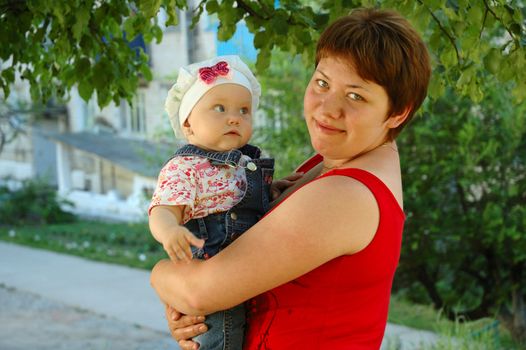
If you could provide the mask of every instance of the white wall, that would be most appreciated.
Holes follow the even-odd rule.
[[[19,162],[11,160],[0,159],[0,180],[5,177],[9,177],[16,180],[22,180],[30,178],[33,176],[33,166],[29,163]]]
[[[110,192],[106,194],[97,194],[90,192],[74,190],[65,193],[61,193],[61,197],[65,198],[74,203],[75,208],[63,208],[79,215],[102,219],[107,219],[125,222],[138,222],[147,220],[147,208],[151,199],[144,195],[143,189],[153,189],[156,184],[156,180],[140,176],[134,176],[134,194],[123,200],[114,192]]]
[[[150,47],[151,55],[152,71],[155,79],[166,79],[175,77],[178,69],[182,66],[187,64],[188,60],[188,54],[186,50],[186,30],[181,29],[177,30],[174,28],[168,28],[163,34],[163,40],[158,45],[153,41]],[[181,22],[183,22],[185,18],[181,18]]]

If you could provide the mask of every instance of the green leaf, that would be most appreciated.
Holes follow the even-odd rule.
[[[522,29],[520,24],[518,23],[512,23],[510,26],[510,31],[515,34],[517,35],[521,35]]]
[[[502,56],[501,55],[499,51],[493,48],[492,48],[484,58],[483,60],[485,68],[491,73],[494,74],[498,73],[500,69],[500,64],[499,62]]]
[[[151,28],[151,30],[153,37],[155,37],[157,43],[160,43],[162,40],[163,36],[163,32],[159,26],[155,25]]]
[[[222,41],[226,41],[230,39],[234,34],[236,30],[236,28],[234,25],[230,25],[220,24],[217,35],[218,40]]]
[[[78,89],[79,94],[83,100],[87,102],[91,98],[93,91],[93,87],[89,81],[87,81],[89,80],[85,78],[79,82]]]
[[[472,101],[476,103],[480,102],[484,96],[484,95],[480,87],[480,85],[477,79],[472,79],[469,84],[469,95]]]
[[[2,76],[6,81],[10,83],[14,82],[15,76],[15,71],[14,67],[10,66],[12,67],[5,68],[1,71],[2,75]]]
[[[107,89],[97,89],[97,100],[100,107],[104,107],[108,105],[111,101],[112,100],[112,96]]]
[[[271,55],[270,54],[270,48],[266,47],[263,47],[259,52],[257,57],[256,68],[258,72],[262,72],[269,67]]]
[[[210,1],[207,1],[206,4],[206,8],[207,12],[211,14],[219,12],[220,7],[219,6],[218,2],[214,0]]]
[[[161,4],[162,0],[139,0],[138,3],[138,7],[140,12],[142,12],[145,17],[150,18],[156,16],[159,11]]]
[[[175,26],[178,24],[177,7],[181,8],[177,3],[175,0],[170,0],[165,8],[165,9],[167,13],[168,17],[165,23],[166,26],[173,25],[171,26]]]
[[[470,23],[482,23],[483,18],[484,14],[485,8],[481,6],[476,6],[472,5],[467,12],[467,17]]]
[[[269,35],[268,34],[266,31],[260,31],[255,34],[254,41],[254,47],[257,49],[259,49],[263,47],[267,44]]]
[[[271,27],[275,33],[275,34],[284,36],[288,33],[289,25],[287,22],[287,19],[282,16],[275,16],[275,17],[271,19]]]
[[[516,86],[512,89],[512,94],[515,100],[514,102],[518,104],[526,100],[526,82],[522,81],[523,82],[517,82]]]
[[[457,59],[456,52],[452,47],[448,46],[444,48],[444,49],[440,55],[440,62],[447,68],[454,66],[457,62]]]
[[[4,94],[4,96],[9,96],[10,92],[10,87],[9,89],[10,84],[5,81],[4,80],[2,76],[0,74],[0,87],[1,87]]]
[[[309,31],[305,29],[304,30],[300,30],[297,34],[297,37],[301,43],[302,42],[305,45],[313,45],[314,43],[314,41]]]
[[[83,33],[88,25],[90,18],[90,9],[89,9],[85,7],[81,7],[77,12],[76,20],[72,28],[72,30],[73,36],[76,41],[79,41]]]
[[[446,86],[444,78],[438,75],[433,75],[431,79],[428,91],[429,96],[435,99],[441,96],[445,93]]]
[[[57,20],[60,27],[64,27],[65,25],[65,19],[64,15],[66,14],[63,10],[62,5],[63,7],[64,3],[56,3],[56,6],[53,6],[53,14]]]
[[[152,73],[148,65],[145,64],[141,66],[141,73],[142,73],[144,78],[148,81],[151,81],[153,77],[152,74]]]
[[[96,90],[100,90],[105,88],[110,80],[109,77],[110,73],[111,73],[106,59],[102,58],[93,68],[93,73],[92,77],[93,85]]]

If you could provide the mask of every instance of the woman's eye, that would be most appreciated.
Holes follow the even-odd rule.
[[[245,115],[246,115],[250,114],[250,112],[249,108],[245,107],[244,107],[240,109],[240,114]]]
[[[216,104],[213,108],[214,111],[219,112],[225,112],[225,109],[223,105],[219,104],[217,106]]]
[[[363,97],[358,94],[351,92],[353,93],[349,93],[348,95],[352,100],[359,101],[363,101],[364,99]]]
[[[316,82],[317,85],[322,88],[326,88],[328,87],[328,83],[325,81],[321,79],[317,79]]]

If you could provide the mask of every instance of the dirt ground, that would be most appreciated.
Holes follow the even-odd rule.
[[[42,298],[36,295],[0,285],[0,349],[5,350],[110,350],[148,350],[179,349],[175,342],[165,333],[158,332],[98,315],[92,312],[67,306],[57,301]]]

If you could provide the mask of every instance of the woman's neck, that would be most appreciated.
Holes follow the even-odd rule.
[[[345,159],[332,159],[324,158],[320,169],[319,176],[320,176],[334,169],[344,168],[351,167],[353,162],[372,154],[372,152],[379,150],[386,149],[393,152],[398,152],[398,150],[395,141],[387,141],[369,150],[360,153],[352,157]]]

